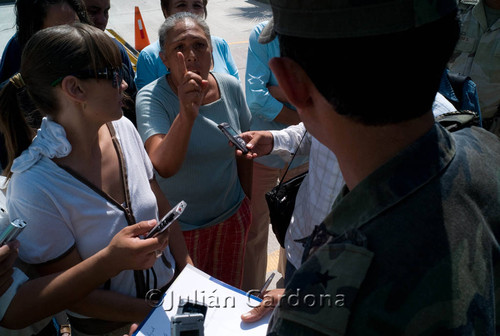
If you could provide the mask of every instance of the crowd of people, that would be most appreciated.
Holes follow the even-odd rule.
[[[160,0],[165,19],[158,32],[159,39],[140,52],[135,72],[122,44],[105,33],[111,0],[16,0],[16,32],[3,52],[0,67],[0,139],[2,180],[7,214],[28,223],[18,239],[0,246],[0,335],[60,335],[52,316],[64,310],[73,335],[121,335],[132,332],[152,308],[144,299],[151,288],[165,291],[188,263],[245,292],[263,287],[266,272],[269,211],[264,195],[279,182],[308,171],[297,195],[296,203],[280,256],[280,268],[286,287],[266,291],[261,305],[241,316],[243,322],[254,322],[274,309],[268,328],[268,335],[399,334],[495,334],[499,259],[500,211],[500,0],[426,2],[397,0],[304,2],[292,0],[270,0],[274,18],[257,24],[249,36],[246,72],[241,78],[225,39],[211,35],[207,22],[207,0]],[[162,234],[143,239],[160,218],[181,201],[188,203],[185,212]],[[463,110],[471,110],[478,126],[462,125],[452,132],[436,120],[444,116],[458,117]],[[248,154],[232,146],[217,126],[226,121],[246,142]],[[335,305],[310,305],[311,297],[335,296]]]

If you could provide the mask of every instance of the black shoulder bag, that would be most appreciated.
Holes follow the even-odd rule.
[[[280,245],[284,248],[285,237],[293,212],[297,193],[302,182],[308,172],[305,172],[283,183],[283,181],[307,132],[306,130],[289,164],[278,185],[264,195],[269,208],[271,227]]]

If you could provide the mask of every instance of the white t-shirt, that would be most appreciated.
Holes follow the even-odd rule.
[[[64,129],[56,123],[44,118],[41,128],[30,147],[15,160],[12,168],[13,174],[7,189],[7,209],[11,218],[22,218],[27,222],[27,226],[18,238],[21,244],[19,255],[24,262],[31,264],[38,264],[56,260],[64,255],[74,246],[82,258],[86,259],[107,246],[116,233],[128,225],[123,207],[100,190],[95,189],[56,164],[49,157],[64,157],[71,151],[71,146],[65,137]],[[123,154],[132,209],[136,222],[157,218],[157,204],[155,196],[150,187],[150,181],[153,177],[153,168],[137,132],[132,123],[126,117],[112,123],[118,142]],[[136,289],[133,271],[124,271],[111,279],[110,290],[136,297]],[[164,251],[171,268],[159,258],[154,266],[158,288],[166,284],[173,278],[175,262],[168,248]],[[150,272],[150,288],[154,288],[154,277]]]
[[[456,108],[451,104],[449,100],[444,97],[441,93],[437,92],[435,99],[432,106],[432,110],[435,118],[436,117],[445,113],[451,112],[455,112]]]
[[[315,226],[320,224],[329,213],[335,199],[345,183],[335,154],[308,133],[307,133],[298,150],[298,155],[305,155],[309,152],[309,173],[304,179],[297,194],[295,206],[291,220],[285,239],[287,259],[296,269],[301,265],[304,248],[301,240],[309,236],[312,232]],[[280,131],[271,131],[275,142],[271,154],[278,154],[290,161],[291,153],[295,152],[305,131],[303,123],[288,127]],[[435,117],[444,113],[456,111],[453,105],[442,95],[438,92],[432,107],[433,113]]]
[[[21,285],[28,281],[28,277],[18,268],[13,268],[13,272],[12,276],[13,282],[4,294],[0,296],[0,320],[2,320],[9,306]],[[0,335],[5,336],[28,336],[36,334],[51,322],[51,318],[49,317],[22,329],[13,330],[0,327]],[[2,188],[5,183],[5,176],[0,176],[0,208],[5,209],[6,207],[6,203],[5,190]],[[3,230],[10,222],[7,212],[0,211],[0,230]]]
[[[278,154],[285,158],[290,158],[290,154],[296,151],[299,155],[309,153],[309,173],[304,179],[297,193],[295,206],[285,239],[287,260],[297,269],[301,264],[304,248],[301,242],[296,241],[309,236],[316,225],[319,225],[330,211],[333,202],[345,183],[335,154],[308,133],[306,133],[304,140],[299,143],[305,131],[304,125],[300,123],[297,125],[288,127],[279,131],[271,131],[274,141],[273,154]],[[296,150],[300,143],[300,149]]]

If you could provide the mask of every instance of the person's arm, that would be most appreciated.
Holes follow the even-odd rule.
[[[238,69],[236,65],[232,56],[230,48],[227,42],[223,39],[220,40],[222,40],[221,44],[222,44],[224,50],[223,57],[227,67],[228,73],[240,81]]]
[[[258,38],[260,31],[256,27],[252,32],[249,38],[249,44],[247,58],[247,63],[245,81],[246,79],[245,87],[247,103],[254,118],[260,118],[271,121],[272,120],[286,124],[297,124],[300,120],[297,112],[289,108],[273,96],[269,91],[268,87],[272,74],[268,64],[270,57],[268,50],[271,46],[260,44]],[[274,41],[270,43],[278,43]]]
[[[251,199],[252,195],[253,175],[253,163],[235,152],[236,157],[237,171],[240,184],[246,196]],[[231,95],[237,105],[235,111],[237,111],[237,117],[239,121],[239,131],[242,132],[250,130],[252,116],[247,104],[244,93],[240,85],[237,85],[237,92]]]
[[[0,298],[7,290],[11,285],[13,281],[12,277],[13,271],[13,264],[17,258],[18,252],[19,243],[16,239],[16,241],[10,242],[0,247]]]
[[[285,160],[289,160],[295,151],[299,155],[306,155],[309,153],[312,141],[312,137],[307,133],[304,124],[300,123],[297,125],[293,125],[278,131],[253,131],[245,132],[240,135],[247,144],[247,148],[249,149],[249,153],[244,156],[247,159],[251,159],[270,154],[278,154]],[[237,156],[241,156],[243,155],[241,151],[237,150]]]
[[[144,320],[151,310],[152,308],[145,300],[108,290],[98,289],[93,291],[85,297],[76,303],[68,306],[68,309],[79,314],[108,321],[123,322],[131,322]]]
[[[148,138],[145,143],[145,147],[152,162],[159,175],[165,178],[171,177],[177,173],[184,161],[188,146],[194,120],[184,115],[181,111],[174,120],[167,134],[156,134]]]
[[[181,230],[178,222],[177,221],[171,225],[169,229],[169,242],[170,250],[174,259],[176,263],[176,269],[180,271],[184,268],[187,263],[193,265],[193,262],[188,252],[184,237]],[[157,200],[160,218],[168,212],[171,208],[168,201],[162,191],[156,180],[151,180],[150,182],[152,190],[155,195]]]
[[[251,200],[252,190],[253,163],[249,160],[239,156],[236,157],[238,175],[241,186],[247,197]]]
[[[301,122],[301,120],[298,114],[295,110],[289,108],[285,105],[283,105],[283,107],[280,112],[274,119],[274,121],[280,122],[280,123],[288,125],[295,125]]]
[[[127,269],[148,269],[155,263],[156,259],[155,251],[164,249],[168,241],[167,235],[160,235],[154,238],[142,239],[138,237],[145,234],[155,226],[156,220],[142,222],[125,228],[115,235],[109,245],[89,258],[77,263],[72,267],[63,272],[50,274],[24,283],[19,289],[10,304],[3,318],[0,322],[1,326],[12,329],[17,329],[25,327],[33,323],[58,312],[81,300],[93,290],[108,279]],[[74,249],[70,260],[78,261],[79,257]],[[0,259],[4,247],[0,248]],[[144,307],[145,315],[149,307]],[[116,305],[116,300],[112,303]]]
[[[68,309],[76,313],[105,320],[129,322],[139,321],[145,318],[151,308],[145,301],[131,296],[124,295],[115,291],[96,289],[89,292],[89,294],[67,306]],[[43,276],[55,273],[63,272],[83,261],[76,249],[73,249],[62,258],[47,264],[35,266],[36,271]],[[65,283],[73,288],[75,284]],[[110,278],[109,277],[103,280],[105,281]]]
[[[271,131],[274,141],[272,150],[270,154],[278,154],[287,162],[295,152],[298,155],[309,155],[312,142],[311,134],[307,132],[302,122],[297,125],[293,125],[278,131],[273,130]]]
[[[152,44],[141,51],[138,57],[136,65],[135,79],[135,83],[137,91],[138,91],[148,84],[160,77],[156,72],[155,58],[151,56],[150,52],[151,53],[150,49],[154,47]]]
[[[187,71],[183,54],[178,52],[177,65],[178,69],[172,69],[172,71],[178,71],[182,72],[183,78],[177,89],[180,104],[179,109],[179,113],[174,120],[167,134],[157,134],[150,137],[145,141],[145,146],[154,167],[161,176],[166,178],[172,176],[178,172],[184,160],[187,150],[193,125],[197,116],[208,86],[208,82],[195,73]]]

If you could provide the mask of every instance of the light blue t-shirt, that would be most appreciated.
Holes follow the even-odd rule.
[[[167,74],[168,71],[159,56],[160,50],[159,39],[142,50],[139,55],[136,66],[135,82],[138,91],[146,85],[158,78]],[[213,71],[220,73],[226,73],[234,77],[239,80],[238,70],[232,57],[228,43],[221,37],[211,36],[213,52],[212,53],[214,66]]]
[[[247,103],[252,115],[252,121],[251,130],[280,130],[289,126],[275,121],[274,120],[283,109],[283,103],[275,99],[270,93],[267,86],[278,86],[278,83],[268,64],[271,58],[280,56],[280,50],[278,38],[267,44],[262,44],[258,42],[258,38],[267,23],[267,20],[256,25],[250,35],[247,59],[245,90]],[[283,168],[286,164],[285,160],[277,155],[267,155],[254,160],[266,166],[276,168]],[[296,155],[292,163],[291,168],[296,167],[308,161],[308,156],[300,155]],[[292,105],[286,105],[290,108],[295,109]]]
[[[179,219],[182,231],[192,230],[217,224],[227,219],[236,212],[245,196],[238,177],[235,153],[235,149],[228,144],[228,140],[217,127],[218,123],[227,122],[238,132],[249,130],[251,117],[239,82],[233,77],[226,74],[212,73],[217,81],[221,97],[216,101],[200,107],[199,113],[193,125],[186,155],[180,170],[173,176],[168,178],[163,178],[156,173],[159,185],[172,206],[183,200],[187,203],[186,209]],[[136,100],[137,126],[143,141],[156,134],[167,134],[174,120],[179,113],[179,101],[177,95],[171,90],[165,75],[139,90]]]

